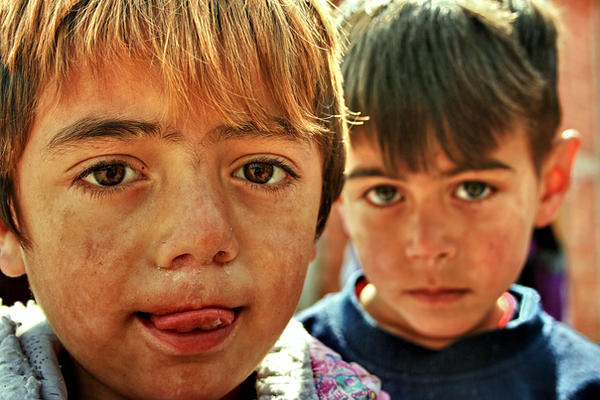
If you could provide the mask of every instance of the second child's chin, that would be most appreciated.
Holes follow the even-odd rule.
[[[456,320],[447,319],[432,321],[412,321],[412,329],[408,331],[407,335],[400,336],[407,336],[406,339],[428,348],[436,349],[440,349],[448,346],[462,338],[477,332],[477,324],[467,322],[459,323]]]

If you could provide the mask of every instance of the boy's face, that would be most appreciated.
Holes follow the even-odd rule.
[[[538,179],[532,164],[525,133],[517,130],[514,135],[507,135],[496,150],[489,154],[477,169],[466,169],[454,164],[438,148],[430,152],[430,169],[422,174],[399,170],[392,176],[386,173],[379,149],[364,141],[349,150],[346,172],[347,178],[342,197],[343,213],[346,226],[370,284],[361,294],[361,301],[367,311],[387,329],[417,343],[434,348],[443,347],[464,335],[495,327],[502,313],[496,300],[517,278],[524,264],[533,226],[549,222],[549,202],[547,181]]]
[[[164,94],[147,68],[121,64],[118,69],[105,68],[95,75],[85,70],[71,77],[63,97],[57,101],[50,88],[43,93],[31,136],[18,167],[18,201],[24,229],[33,245],[21,252],[34,294],[59,338],[75,361],[75,378],[85,399],[92,393],[99,398],[221,398],[245,379],[268,351],[292,315],[301,290],[306,266],[314,253],[314,238],[321,191],[321,158],[315,144],[282,136],[265,136],[252,131],[238,132],[224,126],[224,122],[214,111],[201,105],[173,116],[167,112]]]

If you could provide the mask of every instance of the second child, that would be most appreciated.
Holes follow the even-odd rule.
[[[548,4],[531,1],[513,2],[514,12],[494,1],[413,0],[365,1],[344,4],[350,45],[342,65],[348,107],[371,118],[351,131],[341,203],[343,220],[362,268],[340,293],[329,296],[297,316],[310,332],[350,360],[357,361],[381,378],[384,388],[395,399],[447,398],[524,399],[600,398],[600,348],[541,310],[539,296],[533,289],[513,284],[524,266],[533,228],[551,224],[569,187],[571,171],[580,140],[574,135],[556,133],[561,116],[556,90],[556,23]]]

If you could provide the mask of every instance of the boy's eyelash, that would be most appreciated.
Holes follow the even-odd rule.
[[[76,186],[90,195],[92,198],[97,199],[107,196],[125,189],[124,185],[121,185],[98,187],[82,182],[83,178],[89,175],[99,168],[119,164],[137,171],[138,170],[125,161],[115,159],[113,160],[105,160],[98,162],[87,168],[73,180],[72,185]]]
[[[300,178],[300,176],[286,163],[276,158],[262,157],[260,158],[253,159],[250,161],[246,162],[246,164],[253,163],[261,163],[270,164],[282,168],[286,172],[293,178]]]
[[[124,189],[119,185],[112,187],[108,187],[105,189],[96,189],[90,186],[85,185],[81,184],[77,184],[81,187],[80,188],[90,195],[94,199],[100,199],[115,193],[122,191]]]
[[[138,170],[125,161],[116,159],[114,160],[104,160],[94,164],[83,171],[73,180],[72,185],[76,186],[87,193],[95,199],[98,199],[126,189],[126,185],[104,186],[94,186],[83,182],[83,178],[93,173],[100,168],[113,165],[119,164],[137,171]],[[286,179],[284,183],[269,185],[256,183],[248,180],[247,184],[259,190],[266,190],[273,193],[276,193],[291,185],[294,185],[301,177],[297,172],[286,163],[276,158],[262,157],[250,160],[244,164],[257,163],[263,163],[272,165],[281,169],[287,173],[291,179]]]
[[[259,157],[250,160],[244,163],[244,165],[254,163],[263,163],[272,165],[280,168],[288,174],[291,178],[280,184],[269,185],[256,183],[248,180],[247,184],[259,190],[266,190],[271,192],[276,193],[284,189],[289,186],[294,185],[302,177],[286,163],[276,158],[264,157]]]

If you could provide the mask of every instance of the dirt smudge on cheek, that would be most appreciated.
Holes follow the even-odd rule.
[[[488,240],[487,246],[481,246],[486,250],[482,255],[480,268],[485,268],[486,275],[493,275],[489,279],[495,281],[499,279],[503,279],[511,283],[517,280],[524,265],[527,254],[528,245],[524,245],[524,239],[517,239],[514,237],[515,233],[509,229],[508,231],[499,229],[496,235],[494,235],[492,240]]]
[[[266,236],[260,254],[255,255],[259,261],[257,268],[263,269],[259,273],[272,281],[271,285],[278,288],[270,293],[273,301],[280,301],[285,298],[290,301],[289,307],[293,309],[300,295],[306,273],[312,254],[314,243],[314,232],[311,225],[300,222],[296,222],[284,230],[273,230],[274,234]]]

